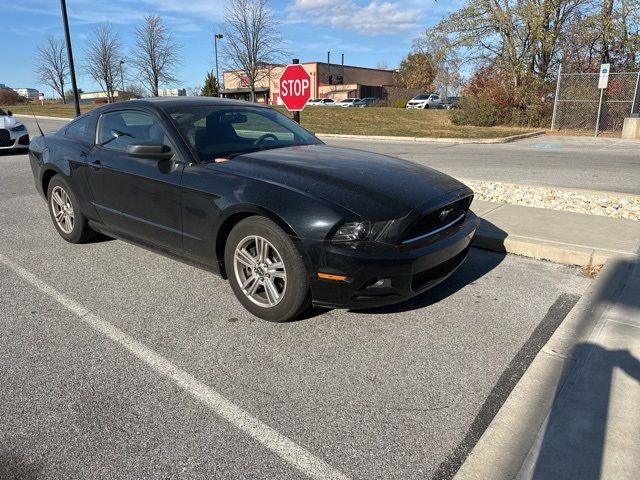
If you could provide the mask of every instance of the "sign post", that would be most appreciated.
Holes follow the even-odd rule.
[[[300,111],[303,110],[311,95],[311,80],[309,75],[304,68],[300,65],[298,59],[293,59],[293,63],[286,66],[279,80],[280,95],[279,96],[288,111],[293,112],[293,120],[300,123]]]
[[[43,92],[39,92],[38,95],[39,100],[40,100],[42,106],[44,104],[44,100],[45,96]]]
[[[601,64],[600,71],[598,86],[600,90],[600,97],[599,101],[597,117],[595,133],[595,137],[597,137],[599,132],[599,127],[603,95],[604,90],[608,87],[608,83],[610,68],[610,64]]]

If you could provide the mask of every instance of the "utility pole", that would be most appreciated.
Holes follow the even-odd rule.
[[[66,0],[60,0],[64,27],[68,58],[71,79],[73,92],[74,96],[76,116],[80,115],[79,97],[78,92],[76,80],[75,72],[72,49],[69,29],[66,5]]]
[[[124,58],[123,60],[122,58],[120,61],[120,68],[121,80],[123,95],[125,91],[125,87],[123,73],[123,65],[125,62]]]
[[[219,77],[218,62],[217,41],[223,38],[223,34],[215,34],[214,39],[215,61],[216,67],[216,71],[217,93],[218,98],[220,95],[220,91],[221,85]]]

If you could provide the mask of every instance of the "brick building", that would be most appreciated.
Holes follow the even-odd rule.
[[[300,65],[310,74],[311,82],[312,98],[332,98],[337,101],[346,98],[354,98],[375,97],[386,99],[390,90],[397,91],[398,87],[394,78],[395,71],[318,62],[308,62]],[[266,65],[263,70],[261,77],[256,84],[256,98],[259,103],[274,104],[279,104],[279,79],[284,69],[285,65]],[[233,71],[224,71],[223,76],[223,87],[220,92],[222,97],[250,100],[250,90],[247,78],[241,72]],[[412,90],[407,92],[408,98],[412,96]]]

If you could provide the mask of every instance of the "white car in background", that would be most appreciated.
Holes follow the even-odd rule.
[[[322,98],[318,99],[315,99],[313,103],[310,105],[321,106],[332,106],[336,105],[336,103],[333,99],[329,98]]]
[[[423,109],[434,108],[438,108],[442,103],[442,101],[437,94],[420,94],[411,99],[409,102],[407,102],[406,108]]]
[[[354,107],[358,106],[358,102],[361,100],[358,98],[346,98],[342,100],[338,102],[337,102],[336,106],[345,107]]]
[[[29,136],[26,127],[19,121],[14,118],[11,111],[6,111],[0,108],[0,150],[11,149],[27,149],[29,146]]]

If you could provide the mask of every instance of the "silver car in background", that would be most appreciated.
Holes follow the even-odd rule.
[[[338,102],[337,102],[336,106],[343,107],[353,107],[358,106],[358,102],[361,100],[358,98],[346,98],[342,100]]]
[[[6,111],[0,108],[0,150],[11,149],[27,149],[29,146],[29,136],[26,127],[19,121],[14,118],[11,111]]]

